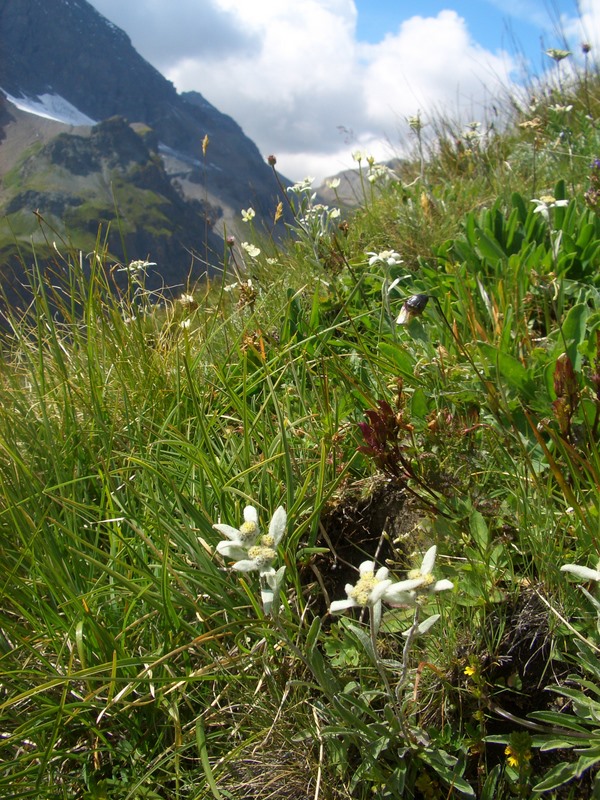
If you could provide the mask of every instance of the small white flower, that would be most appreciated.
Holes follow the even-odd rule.
[[[591,569],[586,567],[574,564],[568,564],[561,567],[561,571],[565,572],[569,572],[584,580],[588,581],[592,580],[600,583],[600,571]]]
[[[185,319],[181,320],[179,324],[182,329],[189,329],[191,325],[191,321],[190,317]]]
[[[369,266],[379,263],[385,264],[389,267],[395,266],[404,262],[398,253],[394,250],[385,250],[377,253],[371,251],[366,253],[369,257]]]
[[[251,258],[256,258],[260,255],[261,251],[258,247],[248,242],[241,242],[241,246],[245,251]]]
[[[345,588],[347,599],[331,602],[330,613],[335,613],[349,608],[374,606],[380,603],[385,592],[393,582],[388,578],[389,570],[383,566],[375,572],[375,564],[371,561],[364,561],[359,568],[359,579],[355,585],[347,584]]]
[[[315,178],[311,176],[308,176],[303,179],[290,187],[288,187],[287,191],[298,194],[308,192],[311,188]],[[313,199],[316,195],[312,195]]]
[[[122,272],[126,272],[135,274],[141,272],[145,272],[148,267],[152,266],[156,266],[156,262],[150,262],[146,260],[135,260],[130,262],[128,266],[119,267],[116,271]]]
[[[194,298],[191,294],[182,293],[179,299],[180,304],[183,306],[189,306],[196,305]]]
[[[269,579],[276,575],[273,565],[277,555],[276,549],[285,531],[287,516],[283,507],[278,507],[274,513],[270,523],[268,533],[260,537],[258,542],[245,549],[243,556],[232,565],[233,569],[244,572],[253,571],[259,571],[260,575]],[[217,548],[222,554],[224,548]],[[230,554],[233,548],[228,548]],[[225,546],[229,543],[220,543]]]
[[[375,571],[375,562],[365,561],[359,567],[359,579],[355,585],[347,584],[345,588],[347,599],[332,602],[330,606],[330,613],[336,613],[353,607],[372,608],[372,622],[375,633],[379,629],[382,613],[382,601],[398,605],[414,605],[415,601],[410,591],[420,584],[420,580],[409,580],[397,583],[393,583],[389,576],[389,569],[382,567]]]
[[[260,535],[260,530],[258,524],[258,515],[256,509],[252,506],[246,506],[243,511],[244,521],[238,530],[229,525],[220,523],[213,525],[216,530],[226,537],[230,541],[225,541],[217,543],[217,552],[227,557],[237,559],[244,558],[247,554],[248,549],[254,545]]]
[[[418,580],[419,584],[416,588],[419,594],[425,593],[427,594],[436,593],[453,588],[453,583],[446,579],[436,581],[432,573],[434,568],[437,551],[435,544],[426,553],[419,569],[408,572],[408,579]]]
[[[245,222],[251,222],[255,218],[256,214],[254,209],[251,207],[241,211],[242,220]]]
[[[564,207],[568,206],[569,202],[567,199],[557,200],[552,195],[546,195],[537,199],[533,199],[530,201],[536,204],[536,208],[534,209],[534,213],[540,213],[548,223],[550,217],[549,210],[552,208]]]
[[[341,182],[339,178],[335,178],[326,182],[326,184],[329,188],[333,190],[337,189],[340,185]]]
[[[357,150],[351,154],[352,159],[358,163],[360,164],[366,157],[365,153],[363,151]]]
[[[418,134],[422,129],[424,124],[421,119],[420,112],[416,115],[407,117],[407,122],[410,128]]]

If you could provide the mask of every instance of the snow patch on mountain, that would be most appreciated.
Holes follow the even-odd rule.
[[[48,119],[75,126],[94,125],[97,123],[59,95],[46,93],[36,97],[15,97],[0,88],[8,100],[20,110]]]

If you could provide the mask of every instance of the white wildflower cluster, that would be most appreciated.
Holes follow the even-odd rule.
[[[149,267],[156,266],[156,262],[151,262],[147,260],[133,260],[126,266],[122,266],[117,269],[118,272],[126,272],[130,274],[136,276],[145,273]]]
[[[314,204],[317,194],[312,190],[312,185],[315,179],[310,176],[288,188],[288,192],[296,197],[296,219],[298,224],[314,243],[331,230],[332,223],[340,217],[340,209],[319,203]]]
[[[407,123],[412,131],[419,135],[421,132],[424,125],[419,112],[417,115],[407,117]]]
[[[560,115],[568,113],[573,109],[573,104],[564,105],[556,104],[548,106],[548,110]]]
[[[368,167],[370,168],[366,179],[372,184],[387,184],[392,181],[397,181],[397,178],[394,172],[387,165],[379,163],[374,163]]]
[[[258,515],[254,506],[247,506],[243,511],[244,521],[238,529],[226,524],[219,523],[212,526],[228,539],[218,543],[216,549],[220,555],[236,560],[231,568],[243,572],[258,571],[261,581],[261,595],[265,612],[269,613],[272,607],[275,593],[279,590],[283,577],[285,566],[276,571],[273,565],[277,557],[277,548],[285,532],[287,517],[284,507],[278,507],[274,513],[269,526],[268,533],[262,535],[258,522]]]
[[[414,607],[430,595],[453,588],[453,583],[446,579],[436,581],[433,574],[437,550],[436,546],[432,546],[425,554],[420,568],[409,572],[407,580],[395,582],[389,577],[389,570],[383,566],[376,571],[374,562],[366,561],[359,566],[359,579],[355,585],[347,584],[345,588],[347,599],[331,602],[330,613],[336,613],[353,607],[372,608],[375,628],[378,628],[384,602],[393,607]]]
[[[352,153],[353,160],[361,167],[363,160],[368,166],[367,179],[371,184],[376,184],[387,183],[392,180],[397,180],[395,173],[388,166],[377,162],[374,156],[366,154],[365,152],[358,150]]]
[[[253,244],[249,242],[243,241],[240,245],[243,250],[253,259],[255,259],[259,256],[261,252],[260,248]]]
[[[471,146],[475,145],[482,137],[483,135],[480,129],[482,123],[475,121],[469,123],[463,133],[463,139]]]
[[[308,198],[310,202],[316,198],[316,192],[313,192],[312,187],[315,178],[311,176],[308,176],[289,187],[288,187],[287,191],[304,201]]]
[[[310,207],[302,217],[298,220],[313,241],[322,237],[330,231],[332,221],[339,219],[341,213],[339,208],[329,206],[322,204],[315,204]]]

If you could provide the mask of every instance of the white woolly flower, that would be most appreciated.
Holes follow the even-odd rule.
[[[292,193],[299,194],[305,193],[310,191],[315,178],[311,176],[306,176],[305,178],[288,187],[287,191]],[[312,197],[314,198],[317,195],[313,193]]]
[[[274,577],[276,573],[273,567],[273,563],[278,555],[276,549],[284,534],[287,520],[287,516],[283,507],[278,507],[274,513],[270,523],[268,533],[260,537],[248,546],[235,550],[231,547],[227,548],[228,542],[221,543],[222,547],[217,546],[217,551],[238,559],[232,566],[235,570],[244,572],[257,571],[264,577]],[[228,552],[224,553],[225,548]]]
[[[369,257],[369,266],[379,263],[385,264],[389,267],[395,266],[404,263],[399,253],[394,250],[384,250],[379,253],[371,252],[366,252]]]
[[[536,208],[534,209],[534,213],[540,213],[547,222],[549,222],[550,216],[549,210],[552,208],[566,207],[569,203],[568,199],[556,200],[552,195],[546,195],[536,199],[532,199],[531,202],[536,204]]]
[[[561,571],[571,573],[584,580],[600,582],[600,571],[591,569],[586,567],[574,564],[567,564],[560,567]]]
[[[277,556],[277,547],[285,533],[287,517],[284,507],[278,507],[272,517],[267,534],[260,534],[256,509],[248,505],[244,510],[244,521],[239,530],[223,523],[212,526],[230,540],[218,543],[216,550],[222,555],[236,560],[231,568],[243,572],[258,571],[260,576],[260,585],[261,597],[265,613],[271,613],[275,598],[279,591],[285,571],[285,565],[275,571],[273,564]]]
[[[380,604],[385,592],[393,582],[388,578],[389,572],[388,568],[382,567],[375,572],[375,564],[371,561],[364,561],[359,568],[359,579],[355,585],[348,584],[344,587],[348,598],[344,600],[334,601],[330,607],[330,612],[335,613],[353,607],[366,607]]]
[[[359,579],[355,585],[347,584],[345,588],[347,599],[332,602],[330,606],[330,613],[336,613],[354,607],[369,607],[372,611],[372,623],[375,633],[379,628],[382,612],[382,602],[399,605],[414,605],[414,599],[409,592],[420,584],[419,580],[410,580],[394,583],[388,578],[389,570],[383,566],[376,571],[374,562],[365,561],[359,566]]]
[[[238,530],[230,525],[219,523],[212,526],[230,541],[218,542],[216,550],[222,555],[230,558],[239,559],[246,557],[248,549],[254,545],[260,536],[260,530],[258,524],[258,515],[256,509],[252,506],[246,506],[243,513],[244,521]]]
[[[418,594],[431,594],[450,589],[454,586],[452,582],[446,579],[436,581],[433,575],[433,570],[437,552],[436,546],[432,546],[426,553],[419,569],[413,570],[408,573],[408,578],[419,582],[416,588]]]

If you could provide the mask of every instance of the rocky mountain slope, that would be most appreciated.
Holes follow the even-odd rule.
[[[0,0],[0,168],[0,249],[2,272],[19,244],[27,250],[32,240],[42,249],[48,233],[40,229],[39,215],[77,247],[91,249],[101,224],[111,253],[118,259],[150,258],[158,263],[159,278],[169,284],[186,280],[191,270],[196,277],[222,257],[223,243],[219,236],[225,226],[230,232],[241,209],[250,205],[270,217],[277,202],[277,189],[270,167],[238,125],[195,92],[181,94],[134,50],[128,37],[84,0]],[[206,134],[210,140],[204,154],[202,142]]]

